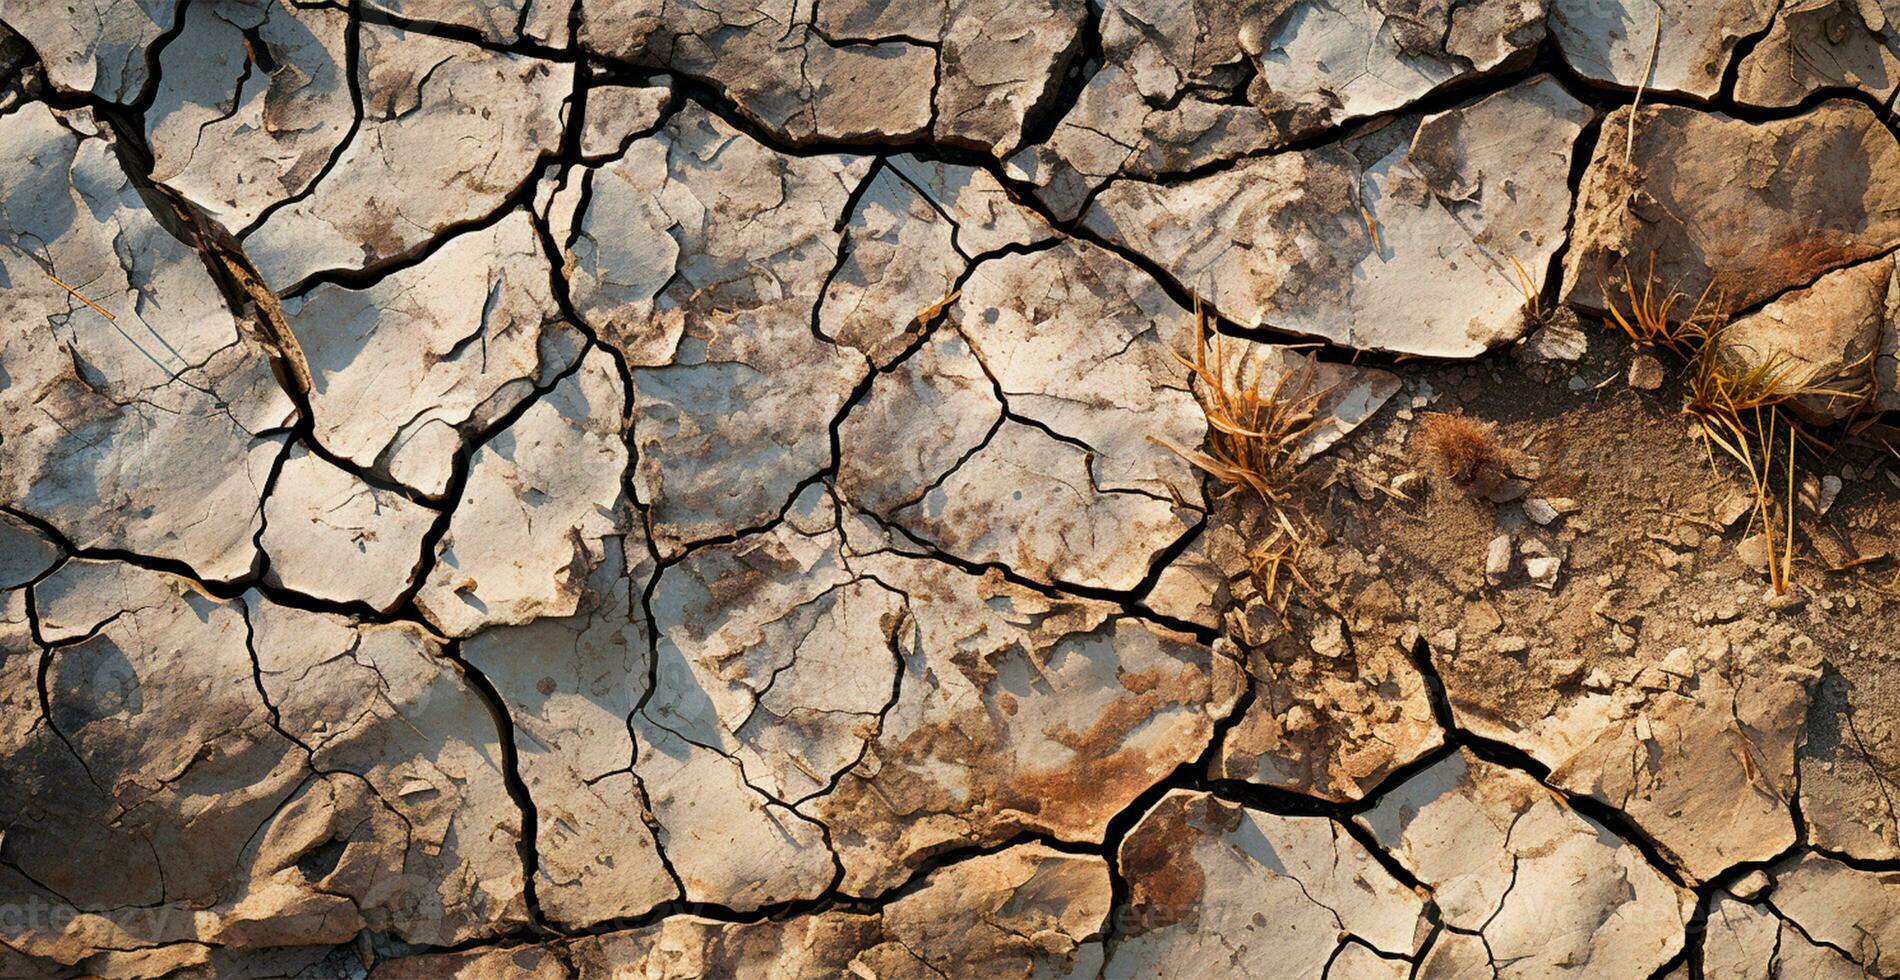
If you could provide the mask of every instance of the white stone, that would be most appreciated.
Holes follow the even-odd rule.
[[[1777,5],[1766,0],[1551,0],[1550,31],[1568,65],[1586,78],[1633,90],[1641,86],[1652,92],[1714,98],[1737,44],[1767,27]]]
[[[283,304],[287,320],[310,374],[314,439],[330,452],[427,494],[440,495],[449,487],[457,458],[481,433],[572,364],[584,339],[578,331],[554,318],[548,266],[527,213],[516,210],[494,226],[456,236],[423,263],[396,272],[361,290],[328,283]]]
[[[1304,976],[1324,973],[1342,934],[1349,934],[1390,956],[1412,956],[1420,936],[1421,899],[1395,880],[1343,827],[1325,817],[1272,815],[1251,810],[1204,793],[1176,790],[1161,798],[1131,830],[1118,851],[1118,865],[1129,887],[1124,923],[1110,952],[1106,976]]]
[[[8,284],[0,293],[0,376],[0,501],[52,524],[78,548],[120,549],[186,564],[207,579],[234,580],[250,572],[258,555],[253,540],[261,518],[261,495],[295,410],[272,374],[271,354],[227,308],[202,258],[165,229],[118,163],[112,139],[96,135],[89,112],[61,117],[35,103],[0,118],[0,144],[13,148],[0,168],[0,267]]]
[[[153,104],[145,114],[145,135],[154,155],[151,179],[175,190],[232,233],[246,230],[265,210],[306,192],[359,120],[350,90],[347,44],[349,17],[343,9],[220,2],[186,5],[182,33],[163,49]]]
[[[363,24],[359,73],[364,120],[329,170],[304,197],[269,213],[241,242],[268,287],[284,293],[322,272],[373,267],[415,254],[451,226],[487,216],[531,179],[542,153],[555,151],[560,141],[562,103],[572,90],[573,65],[502,53],[453,40]],[[482,147],[485,156],[471,160],[466,153],[469,146]]]

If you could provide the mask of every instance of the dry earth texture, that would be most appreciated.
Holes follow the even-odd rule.
[[[1900,2],[1875,0],[0,0],[0,975],[148,977],[1847,977],[1900,975],[1900,131]]]

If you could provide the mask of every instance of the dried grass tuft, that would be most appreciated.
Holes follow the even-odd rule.
[[[1787,408],[1790,402],[1807,397],[1865,397],[1864,393],[1847,392],[1816,385],[1811,370],[1802,369],[1781,351],[1751,365],[1740,364],[1738,356],[1721,343],[1719,330],[1711,333],[1689,362],[1683,411],[1695,420],[1714,468],[1715,448],[1741,465],[1750,483],[1755,505],[1750,527],[1759,524],[1763,534],[1771,584],[1777,596],[1788,593],[1795,528],[1795,458],[1799,449],[1826,450],[1831,447],[1805,429]],[[1785,511],[1780,551],[1777,555],[1775,511]]]
[[[1625,262],[1623,291],[1631,310],[1627,316],[1620,308],[1606,285],[1602,291],[1612,319],[1625,335],[1640,346],[1651,349],[1663,349],[1687,360],[1705,347],[1722,324],[1720,295],[1712,294],[1712,286],[1705,289],[1686,318],[1673,319],[1671,315],[1678,303],[1687,297],[1683,293],[1659,289],[1654,271],[1654,258],[1652,254],[1644,281],[1639,291],[1629,266]]]
[[[1516,257],[1510,257],[1515,274],[1517,287],[1525,298],[1523,312],[1526,322],[1534,326],[1543,325],[1547,320],[1548,311],[1544,308],[1534,280]]]
[[[1214,319],[1195,296],[1192,352],[1174,355],[1194,376],[1196,397],[1209,427],[1204,449],[1188,448],[1155,434],[1147,437],[1229,486],[1220,499],[1250,491],[1266,509],[1269,531],[1248,555],[1256,585],[1285,623],[1285,611],[1295,585],[1312,590],[1299,565],[1311,539],[1295,500],[1304,440],[1326,421],[1319,408],[1328,390],[1319,385],[1317,364],[1309,354],[1297,368],[1284,372],[1264,389],[1258,375],[1245,379],[1224,337],[1214,329]]]
[[[1612,321],[1638,346],[1669,351],[1686,362],[1684,412],[1695,421],[1714,473],[1717,450],[1740,465],[1749,481],[1754,504],[1750,527],[1759,526],[1763,535],[1771,584],[1776,595],[1786,595],[1790,584],[1795,528],[1794,471],[1799,450],[1826,451],[1832,448],[1805,427],[1789,408],[1795,400],[1814,397],[1864,399],[1868,392],[1847,392],[1817,384],[1812,372],[1780,351],[1763,358],[1745,358],[1722,342],[1728,319],[1720,312],[1723,302],[1707,288],[1684,319],[1670,317],[1684,294],[1659,290],[1655,282],[1653,254],[1640,290],[1626,263],[1623,290],[1631,308],[1627,317],[1612,300],[1608,303]]]
[[[1317,365],[1309,355],[1297,369],[1282,373],[1267,390],[1256,376],[1249,384],[1242,379],[1223,337],[1211,329],[1212,319],[1195,299],[1195,336],[1191,356],[1174,355],[1197,379],[1196,395],[1209,427],[1205,451],[1186,448],[1156,435],[1148,437],[1230,486],[1224,497],[1249,489],[1272,511],[1284,506],[1297,474],[1301,443],[1324,422],[1318,408],[1327,391],[1317,385]]]

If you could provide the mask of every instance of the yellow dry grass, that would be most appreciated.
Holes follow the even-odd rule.
[[[109,321],[115,321],[117,317],[81,293],[77,289],[48,272],[43,274],[50,280]]]
[[[1317,386],[1317,367],[1310,355],[1299,368],[1281,373],[1270,388],[1263,389],[1257,376],[1249,383],[1242,381],[1224,336],[1211,329],[1212,320],[1196,298],[1193,348],[1190,355],[1174,355],[1197,379],[1196,395],[1209,427],[1204,450],[1194,450],[1158,436],[1148,437],[1230,486],[1224,497],[1249,489],[1272,511],[1284,505],[1297,470],[1301,442],[1323,422],[1317,409],[1326,392]]]
[[[1226,339],[1214,328],[1214,319],[1194,297],[1194,330],[1190,354],[1174,354],[1196,379],[1195,394],[1209,427],[1203,449],[1190,448],[1153,434],[1148,438],[1229,486],[1220,498],[1251,492],[1266,509],[1269,532],[1248,555],[1257,586],[1283,617],[1294,584],[1311,589],[1299,567],[1300,558],[1308,546],[1294,494],[1304,439],[1325,422],[1319,407],[1327,392],[1317,384],[1317,364],[1309,354],[1298,367],[1281,373],[1266,387],[1257,373],[1247,380]]]
[[[1510,260],[1513,266],[1518,288],[1525,298],[1524,312],[1527,322],[1533,324],[1542,324],[1547,317],[1534,279],[1514,255]]]
[[[1721,342],[1727,319],[1719,313],[1723,303],[1706,288],[1687,317],[1676,319],[1671,314],[1685,295],[1657,288],[1653,254],[1640,289],[1626,264],[1623,289],[1631,311],[1626,316],[1604,290],[1613,322],[1637,346],[1670,351],[1686,362],[1683,411],[1695,421],[1714,473],[1717,450],[1740,465],[1749,483],[1753,506],[1750,527],[1760,526],[1771,586],[1777,595],[1785,595],[1790,587],[1795,531],[1795,457],[1800,449],[1825,450],[1828,444],[1808,430],[1788,408],[1795,400],[1814,397],[1862,398],[1866,395],[1816,385],[1813,375],[1783,352],[1770,352],[1766,358],[1744,358]]]
[[[1601,289],[1613,321],[1634,342],[1649,349],[1665,349],[1685,359],[1690,358],[1707,345],[1719,322],[1720,296],[1711,301],[1711,289],[1705,289],[1687,318],[1672,319],[1671,314],[1678,302],[1686,298],[1682,293],[1672,291],[1664,292],[1657,287],[1652,254],[1643,284],[1639,291],[1629,266],[1625,263],[1623,290],[1631,309],[1628,316],[1620,309],[1607,286]]]
[[[1696,421],[1713,463],[1715,448],[1741,465],[1750,483],[1755,506],[1751,524],[1761,525],[1771,584],[1777,595],[1786,594],[1790,583],[1795,529],[1795,457],[1801,448],[1825,452],[1827,444],[1806,429],[1787,406],[1796,399],[1815,397],[1863,398],[1864,394],[1823,387],[1814,383],[1812,372],[1801,368],[1779,351],[1752,365],[1738,363],[1734,354],[1722,346],[1718,328],[1691,359],[1685,383],[1684,411]],[[1781,528],[1773,518],[1778,507],[1786,515]],[[1781,535],[1780,552],[1776,552],[1776,533]]]

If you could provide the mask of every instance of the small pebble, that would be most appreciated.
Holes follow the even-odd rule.
[[[1512,558],[1512,543],[1510,534],[1500,534],[1492,539],[1487,549],[1485,572],[1487,581],[1494,585],[1499,584],[1509,571]]]
[[[1744,876],[1731,886],[1729,891],[1737,897],[1744,900],[1751,900],[1759,896],[1772,887],[1772,881],[1764,871],[1757,869]]]
[[[1664,367],[1657,358],[1647,353],[1638,353],[1632,361],[1629,371],[1629,383],[1632,387],[1642,390],[1655,390],[1662,385],[1664,378]]]

